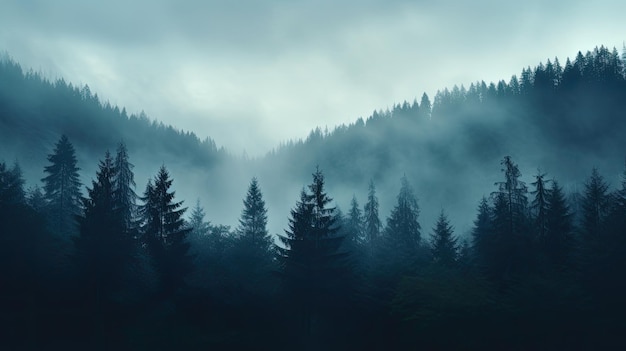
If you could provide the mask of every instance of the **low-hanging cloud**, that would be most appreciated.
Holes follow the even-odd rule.
[[[615,1],[574,1],[563,6],[537,1],[522,3],[445,1],[441,2],[409,1],[348,1],[339,3],[328,1],[175,1],[171,0],[90,2],[71,0],[53,2],[30,0],[4,2],[0,14],[0,47],[25,66],[42,72],[52,79],[63,78],[76,84],[87,84],[102,97],[133,112],[144,110],[152,117],[214,139],[237,154],[244,150],[250,155],[260,155],[285,139],[305,137],[312,128],[347,123],[393,103],[419,97],[424,90],[432,96],[437,89],[475,81],[507,79],[524,67],[558,55],[562,59],[597,45],[619,46],[624,38],[619,37],[626,3]]]

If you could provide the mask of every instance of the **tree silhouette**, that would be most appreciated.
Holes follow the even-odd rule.
[[[119,210],[123,220],[124,226],[126,231],[130,231],[135,225],[137,205],[136,206],[137,195],[134,190],[136,185],[134,179],[133,169],[134,165],[130,163],[126,146],[123,142],[118,145],[117,152],[114,162],[116,172],[113,180],[114,184],[114,194],[116,206]]]
[[[365,240],[371,251],[380,235],[381,225],[379,214],[379,206],[378,199],[376,195],[376,189],[373,180],[370,179],[367,202],[364,207],[364,228]]]
[[[280,265],[280,269],[286,289],[300,312],[305,333],[310,334],[319,312],[337,298],[337,294],[344,278],[342,260],[347,256],[339,251],[344,237],[335,235],[339,228],[335,224],[336,219],[334,207],[327,207],[332,200],[326,193],[324,189],[324,178],[322,173],[318,168],[313,175],[313,182],[309,186],[309,194],[303,189],[289,220],[289,229],[285,230],[285,235],[279,236],[280,242],[285,246],[277,246],[278,258]]]
[[[61,235],[74,234],[76,229],[75,220],[75,216],[80,213],[80,200],[81,196],[80,189],[81,184],[79,179],[77,163],[74,149],[67,137],[64,134],[56,144],[53,153],[48,156],[48,160],[51,164],[45,167],[44,172],[49,174],[43,178],[45,195],[49,208],[50,221],[54,231]]]
[[[433,259],[435,262],[444,266],[451,267],[455,265],[458,257],[458,251],[457,238],[453,235],[453,230],[445,214],[442,209],[431,235],[431,250]]]
[[[143,237],[151,252],[155,266],[160,279],[162,293],[166,295],[173,293],[185,284],[185,278],[193,269],[192,258],[188,253],[189,245],[186,239],[191,229],[186,227],[182,217],[187,208],[182,208],[182,201],[174,202],[175,192],[169,190],[173,182],[166,168],[162,166],[154,180],[154,184],[149,180],[143,198],[144,204],[141,211],[143,216]]]

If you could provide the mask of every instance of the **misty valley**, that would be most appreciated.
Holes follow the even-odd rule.
[[[532,349],[607,349],[623,344],[626,281],[626,53],[601,46],[561,63],[557,58],[523,69],[520,75],[492,83],[481,82],[439,90],[432,99],[425,94],[332,129],[315,128],[306,139],[287,140],[262,156],[235,155],[212,140],[151,119],[143,112],[130,114],[84,87],[25,70],[7,55],[0,59],[0,322],[6,350],[149,350],[264,349],[279,350]]]

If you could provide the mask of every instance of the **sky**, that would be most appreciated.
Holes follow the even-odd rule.
[[[57,0],[0,0],[0,49],[27,68],[40,72],[50,79],[62,78],[77,85],[86,85],[101,98],[135,113],[145,111],[149,117],[195,133],[201,138],[210,137],[234,154],[262,155],[283,141],[305,137],[316,126],[329,128],[369,116],[373,110],[391,107],[395,103],[417,99],[426,91],[432,99],[437,89],[479,81],[507,80],[523,68],[557,56],[562,60],[600,45],[621,48],[626,37],[626,1],[499,1],[473,0],[414,1],[392,0],[381,1],[273,0],[258,1],[172,0]]]

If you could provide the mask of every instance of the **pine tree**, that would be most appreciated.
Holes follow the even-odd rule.
[[[397,198],[397,203],[387,220],[383,239],[378,254],[378,265],[390,276],[412,272],[417,268],[417,262],[424,258],[421,254],[421,240],[420,225],[418,221],[419,211],[417,200],[407,179],[404,176],[401,181],[401,188]]]
[[[493,237],[492,214],[492,210],[486,197],[483,197],[478,207],[478,211],[472,231],[472,246],[476,259],[477,264],[482,268],[486,268],[493,259]]]
[[[506,176],[504,182],[497,182],[498,190],[495,194],[502,194],[506,203],[506,220],[508,224],[507,232],[511,235],[516,234],[520,234],[526,229],[527,219],[527,188],[524,182],[520,180],[521,174],[517,166],[512,160],[510,156],[506,156],[501,162],[504,168],[502,170]]]
[[[531,183],[535,188],[531,193],[535,196],[531,204],[531,208],[534,213],[534,223],[540,243],[545,243],[547,232],[547,213],[549,190],[546,186],[549,181],[544,180],[545,174],[540,173],[535,176],[535,182]]]
[[[373,180],[370,180],[368,195],[368,200],[364,207],[364,233],[365,241],[370,248],[370,252],[380,235],[381,226],[381,222],[379,216],[379,205],[375,187]]]
[[[546,232],[545,249],[548,256],[554,263],[560,264],[564,264],[572,245],[572,230],[573,232],[572,216],[563,191],[557,181],[552,180],[552,188],[548,193],[546,199],[547,203],[546,214]]]
[[[345,267],[342,260],[347,256],[339,251],[344,238],[335,234],[339,228],[335,225],[336,217],[334,207],[328,207],[331,199],[324,190],[324,176],[318,168],[313,175],[313,182],[308,188],[310,193],[302,189],[299,200],[292,211],[289,220],[289,227],[279,239],[283,246],[277,246],[278,258],[284,283],[286,288],[300,312],[306,333],[310,335],[314,317],[324,308],[329,306],[337,297],[337,293],[345,282]]]
[[[100,300],[118,286],[122,280],[123,273],[133,258],[133,240],[126,233],[122,214],[115,202],[114,183],[116,172],[111,156],[107,150],[104,159],[100,163],[96,178],[92,183],[92,187],[87,189],[88,197],[83,199],[84,214],[78,218],[79,228],[79,235],[73,238],[75,246],[74,261],[90,294],[99,306]]]
[[[432,107],[431,102],[427,94],[423,92],[419,106],[420,107],[419,111],[421,116],[427,119],[430,119],[431,115]]]
[[[450,225],[446,215],[442,209],[436,224],[431,235],[431,249],[433,260],[437,263],[444,266],[451,267],[455,265],[458,257],[458,252],[457,239],[453,234],[453,229]]]
[[[196,240],[205,239],[209,235],[210,229],[210,222],[205,221],[205,213],[203,209],[200,204],[199,198],[196,203],[191,212],[190,217],[188,224],[188,228],[191,229],[189,236],[191,240]]]
[[[129,162],[129,158],[126,147],[124,143],[120,143],[117,149],[117,153],[114,163],[116,171],[114,179],[114,192],[116,207],[118,207],[123,219],[124,226],[128,232],[133,229],[136,216],[136,206],[137,195],[134,190],[136,185],[134,179],[133,169],[134,165]]]
[[[184,284],[184,278],[192,271],[192,257],[188,254],[189,244],[186,239],[188,234],[191,230],[185,226],[183,215],[187,208],[182,208],[182,201],[174,203],[175,192],[169,190],[173,182],[166,168],[162,166],[154,180],[154,184],[149,180],[143,198],[144,204],[141,210],[144,224],[143,231],[144,239],[151,252],[156,269],[159,276],[163,294],[173,293]]]
[[[421,235],[420,233],[421,227],[418,221],[419,209],[417,201],[412,188],[409,184],[405,175],[401,180],[401,188],[397,198],[397,204],[392,211],[387,221],[387,225],[385,230],[385,234],[388,239],[398,243],[400,247],[404,247],[408,250],[415,251],[421,240]]]
[[[266,227],[267,225],[267,210],[256,178],[252,178],[246,197],[243,202],[244,206],[236,233],[237,233],[241,240],[245,242],[261,252],[269,252],[272,242]]]
[[[347,240],[353,243],[353,246],[364,242],[363,232],[363,215],[359,207],[359,205],[355,195],[353,195],[351,202],[350,210],[347,217],[346,226]]]
[[[582,229],[583,239],[587,241],[598,239],[603,233],[605,222],[610,210],[610,196],[608,193],[608,185],[604,179],[599,173],[597,169],[594,168],[591,175],[585,184],[585,188],[582,203]]]
[[[48,155],[48,160],[51,164],[45,167],[44,172],[49,174],[43,178],[45,195],[49,208],[50,221],[52,225],[52,229],[60,235],[74,234],[76,230],[75,216],[80,213],[80,207],[81,197],[80,188],[81,184],[79,179],[77,163],[74,149],[67,137],[63,135],[56,145],[52,154]]]

